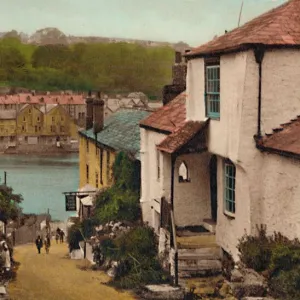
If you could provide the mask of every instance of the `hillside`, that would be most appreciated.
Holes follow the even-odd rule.
[[[133,44],[137,44],[143,46],[149,47],[166,46],[170,47],[178,51],[183,51],[191,46],[183,42],[174,43],[153,41],[145,40],[131,39],[110,37],[92,36],[77,36],[67,35],[60,30],[52,27],[47,28],[39,29],[33,35],[28,35],[22,32],[18,33],[17,31],[13,30],[9,32],[0,32],[0,37],[18,37],[23,43],[30,44],[40,45],[53,44],[60,44],[69,45],[77,43],[113,43],[120,42]]]

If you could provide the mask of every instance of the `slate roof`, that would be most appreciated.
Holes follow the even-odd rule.
[[[183,92],[172,100],[166,105],[159,108],[148,117],[140,122],[140,126],[144,128],[158,130],[168,134],[174,131],[175,129],[183,126],[185,122],[186,116],[186,106],[185,108],[186,100],[186,92]]]
[[[15,119],[16,117],[16,110],[0,110],[0,119],[2,120],[6,120]]]
[[[291,46],[300,45],[300,0],[291,0],[274,9],[269,11],[237,28],[203,45],[194,49],[185,56],[202,55],[213,53],[222,53],[228,51],[236,50],[248,45],[261,44],[272,46]]]
[[[140,159],[140,135],[139,122],[150,114],[150,112],[145,110],[125,109],[120,109],[105,120],[104,129],[97,134],[97,139],[98,143],[113,149],[117,151],[123,151],[133,155],[136,159]],[[89,138],[95,140],[95,136],[92,129],[80,131],[80,134]]]
[[[287,123],[280,126],[280,127],[273,129],[273,133],[265,136],[261,139],[257,141],[257,145],[260,149],[273,152],[277,152],[278,154],[287,155],[291,154],[300,157],[300,115],[298,118],[294,119]]]
[[[171,154],[174,153],[179,150],[201,131],[206,127],[207,121],[200,121],[202,122],[194,121],[187,121],[183,126],[169,135],[158,145],[157,144],[157,149]],[[203,145],[204,149],[207,145]]]

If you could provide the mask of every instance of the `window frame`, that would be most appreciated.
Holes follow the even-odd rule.
[[[220,70],[220,58],[211,58],[205,60],[205,74],[204,78],[205,90],[205,96],[204,94],[205,102],[205,109],[206,117],[208,117],[214,119],[220,119],[220,107],[221,109],[220,93],[221,89],[220,88],[221,77]],[[212,69],[214,68],[218,68],[219,70],[219,78],[216,79],[219,81],[219,91],[217,92],[208,92],[208,69]],[[211,102],[219,103],[218,104],[218,111],[211,111],[210,108]],[[216,99],[212,100],[208,100],[209,96],[219,96],[217,100]],[[212,82],[217,80],[213,79],[211,79]]]
[[[223,165],[224,186],[223,190],[224,196],[223,195],[224,200],[223,205],[224,205],[224,209],[223,210],[225,214],[231,217],[234,217],[236,213],[236,167],[230,160],[226,159],[225,158]],[[230,185],[230,178],[232,183]],[[230,171],[231,168],[231,173]]]

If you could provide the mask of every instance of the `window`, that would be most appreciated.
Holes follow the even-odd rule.
[[[86,141],[86,151],[89,152],[89,142],[87,138]]]
[[[89,165],[86,165],[86,183],[89,183]]]
[[[100,155],[99,154],[99,149],[97,145],[96,146],[96,156]]]
[[[29,109],[29,113],[30,115],[32,111],[30,110],[32,109]]]
[[[235,183],[236,169],[234,165],[231,161],[227,160],[225,160],[224,167],[224,175],[225,179],[224,186],[224,196],[225,212],[227,212],[233,214],[235,213]]]
[[[160,178],[160,154],[158,150],[156,150],[156,157],[157,171],[157,180],[161,179]]]
[[[39,131],[38,130],[38,127],[36,125],[35,127],[35,132]]]
[[[179,182],[190,182],[189,174],[187,166],[188,165],[184,162],[183,161],[180,165],[178,170]]]
[[[23,121],[26,122],[26,118],[24,117],[23,116]]]
[[[37,122],[41,121],[40,120],[40,117],[37,117]]]
[[[63,132],[64,132],[64,126],[60,126],[60,131]]]
[[[22,126],[22,130],[24,133],[25,129],[25,126],[23,124]]]
[[[52,123],[56,122],[55,121],[55,118],[53,116],[52,118]]]
[[[62,123],[64,120],[64,118],[62,116],[61,119]]]
[[[208,117],[215,118],[219,118],[220,116],[220,67],[219,62],[214,62],[216,63],[206,63],[205,72],[205,93],[206,109],[206,113]]]
[[[110,153],[109,151],[105,152],[107,153],[106,158],[107,158],[106,165],[106,169],[107,183],[110,183]]]
[[[99,175],[97,171],[95,174],[95,178],[96,188],[100,187],[99,186]]]

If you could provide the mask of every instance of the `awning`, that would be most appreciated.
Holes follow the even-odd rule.
[[[91,196],[87,196],[81,199],[81,203],[85,206],[92,206],[93,204],[93,197]]]
[[[200,152],[207,150],[206,137],[206,130],[209,120],[204,121],[188,121],[181,127],[166,137],[161,143],[157,145],[157,149],[164,152],[171,154],[175,153],[178,154],[184,154]]]

